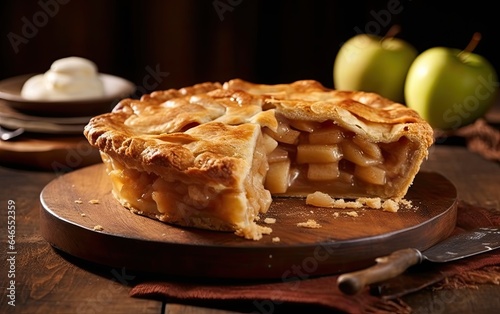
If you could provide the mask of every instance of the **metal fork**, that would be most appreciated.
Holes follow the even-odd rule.
[[[7,141],[22,134],[25,131],[24,128],[19,128],[11,131],[5,129],[0,126],[0,139],[4,141]]]

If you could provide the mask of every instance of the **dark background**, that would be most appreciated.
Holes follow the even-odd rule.
[[[0,4],[0,79],[33,72],[45,72],[54,60],[69,56],[81,56],[94,61],[101,72],[125,77],[143,90],[177,88],[205,81],[224,81],[237,77],[260,83],[283,83],[301,79],[315,79],[329,87],[333,86],[332,70],[334,58],[343,42],[360,32],[382,35],[394,24],[401,24],[402,30],[399,37],[412,43],[419,52],[435,46],[464,48],[475,31],[482,33],[482,40],[474,52],[485,56],[500,73],[500,17],[493,7],[494,1],[467,1],[462,4],[457,2],[406,0],[342,1],[212,0],[89,0],[58,0],[10,1],[2,0]],[[157,71],[156,79],[151,81],[151,73]]]

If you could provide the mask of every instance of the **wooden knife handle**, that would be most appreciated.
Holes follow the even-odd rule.
[[[398,276],[411,266],[421,263],[423,259],[422,253],[418,249],[409,248],[396,251],[387,256],[376,258],[377,265],[358,271],[340,275],[337,281],[338,287],[343,293],[352,295],[357,293],[362,290],[364,286],[389,279]]]

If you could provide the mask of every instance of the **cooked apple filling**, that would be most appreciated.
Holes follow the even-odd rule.
[[[244,204],[253,210],[243,211],[236,211],[232,209],[243,206],[239,204],[244,200],[238,192],[230,191],[217,191],[212,187],[202,184],[191,184],[187,185],[183,182],[177,181],[168,181],[156,175],[128,168],[119,162],[102,153],[102,157],[113,186],[112,193],[123,205],[134,213],[151,217],[163,221],[185,226],[195,226],[200,228],[224,231],[232,231],[237,230],[240,235],[249,238],[254,238],[255,233],[260,235],[270,233],[269,228],[258,226],[253,223],[260,213],[260,206],[256,204]],[[252,181],[250,176],[244,185],[248,185],[247,193],[255,193],[252,198],[254,202],[271,202],[266,192],[260,195],[251,189]],[[265,203],[263,207],[268,208]]]
[[[92,118],[83,131],[89,142],[100,150],[113,185],[113,193],[122,205],[136,213],[177,225],[224,231],[230,230],[243,237],[258,240],[271,229],[257,225],[259,215],[267,211],[274,196],[304,197],[317,191],[338,198],[377,197],[386,200],[401,200],[407,192],[433,140],[432,128],[413,110],[372,93],[335,91],[324,87],[316,81],[299,81],[289,84],[266,85],[249,83],[242,80],[232,80],[223,84],[205,83],[178,90],[157,91],[138,100],[124,99],[111,112]]]
[[[254,224],[260,214],[266,212],[271,202],[270,192],[262,187],[268,166],[266,157],[274,147],[269,147],[264,141],[258,125],[222,126],[218,122],[188,129],[185,133],[187,136],[182,139],[196,157],[183,174],[175,171],[171,173],[159,173],[146,168],[137,168],[131,165],[126,165],[127,161],[101,151],[102,159],[112,183],[112,192],[121,204],[135,213],[178,225],[225,231],[236,231],[238,235],[251,239],[258,239],[264,234],[269,234],[271,229]],[[220,144],[221,134],[236,134],[253,149],[234,150]],[[228,164],[216,165],[222,156],[213,156],[223,152],[239,157],[243,164],[242,166]],[[173,141],[179,140],[176,136],[170,137],[164,135],[154,136],[148,136],[156,145],[168,145]],[[235,167],[231,170],[222,170],[215,181],[210,172],[219,167]],[[223,172],[228,171],[239,171],[241,176],[236,180]],[[205,151],[210,144],[214,146],[209,152]],[[200,139],[200,134],[205,134],[204,139]]]
[[[264,128],[264,133],[276,141],[278,146],[268,155],[269,169],[266,177],[265,186],[274,196],[303,196],[316,191],[321,191],[335,197],[343,198],[364,197],[370,196],[388,198],[396,198],[405,196],[397,194],[405,179],[405,175],[414,161],[417,148],[406,137],[401,137],[398,141],[389,143],[374,143],[351,131],[342,129],[332,121],[326,121],[321,123],[295,120],[288,120],[283,117],[278,117],[279,125],[276,132]]]

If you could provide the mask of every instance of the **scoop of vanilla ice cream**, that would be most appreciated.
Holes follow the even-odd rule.
[[[36,75],[27,80],[24,84],[21,91],[21,96],[26,99],[35,100],[81,100],[102,97],[104,94],[104,87],[102,82],[98,75],[97,67],[92,61],[78,57],[69,57],[54,61],[49,70],[43,74]]]

